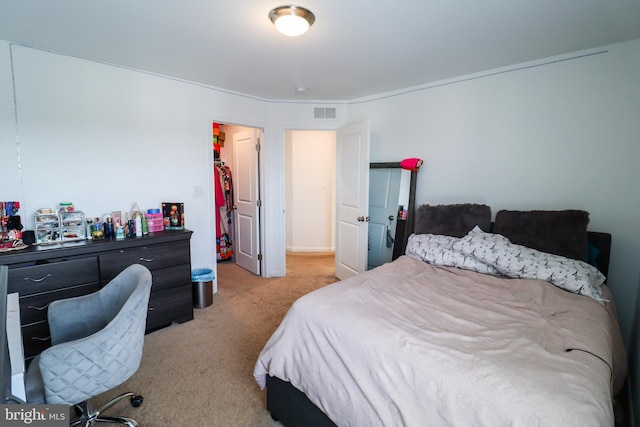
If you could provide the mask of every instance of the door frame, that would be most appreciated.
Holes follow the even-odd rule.
[[[248,124],[245,122],[232,119],[224,119],[218,116],[208,121],[208,146],[211,154],[208,159],[210,179],[209,180],[209,194],[213,194],[214,163],[213,154],[211,123],[220,123],[227,126],[259,131],[260,139],[260,152],[258,156],[258,164],[256,173],[259,183],[259,191],[262,203],[259,209],[258,230],[262,256],[260,263],[260,277],[269,277],[266,266],[266,260],[268,256],[265,246],[265,203],[264,199],[265,191],[264,166],[264,155],[267,137],[264,124]],[[211,204],[210,213],[211,218],[215,221],[219,220],[215,202]],[[212,259],[214,264],[217,278],[217,254],[214,235]],[[229,157],[226,164],[231,164],[233,157],[233,148],[230,140],[229,146],[224,148],[229,150]]]

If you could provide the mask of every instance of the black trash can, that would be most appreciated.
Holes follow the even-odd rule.
[[[192,282],[193,304],[194,308],[204,308],[210,306],[213,302],[213,286],[212,282],[214,278],[214,272],[210,269],[197,269],[192,271]]]

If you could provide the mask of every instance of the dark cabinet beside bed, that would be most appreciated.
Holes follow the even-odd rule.
[[[9,269],[8,292],[20,292],[20,314],[25,356],[29,360],[51,345],[47,320],[47,307],[53,300],[88,294],[96,291],[106,284],[128,265],[138,263],[146,266],[152,273],[153,281],[147,317],[147,333],[175,322],[181,323],[193,319],[190,250],[191,230],[178,231],[166,231],[137,238],[129,238],[121,241],[111,240],[70,242],[49,247],[34,247],[0,254],[0,265],[7,265]]]

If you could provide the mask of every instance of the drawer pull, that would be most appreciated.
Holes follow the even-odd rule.
[[[28,309],[32,309],[40,311],[45,310],[47,309],[50,303],[45,304],[47,305],[41,307],[31,306],[27,306]]]
[[[50,340],[51,336],[47,336],[49,337],[43,337],[45,338],[39,337],[34,337],[30,338],[33,340],[40,341],[46,341]]]
[[[151,258],[146,258],[140,257],[139,260],[147,262],[152,262],[153,260],[153,258],[149,259]]]
[[[36,279],[25,277],[24,280],[27,280],[38,283],[43,281],[47,278],[52,276],[51,274],[47,274],[47,275],[39,279]]]

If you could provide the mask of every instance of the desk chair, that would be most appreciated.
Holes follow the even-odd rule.
[[[111,422],[137,427],[137,422],[129,418],[100,416],[102,412],[126,397],[130,397],[133,406],[140,406],[143,398],[128,392],[117,397],[98,409],[94,409],[90,403],[90,399],[123,383],[137,371],[141,361],[152,276],[148,269],[141,265],[136,264],[128,267],[101,289],[93,294],[56,301],[50,304],[48,315],[52,346],[44,351],[32,361],[27,371],[26,382],[27,402],[35,404],[64,404],[75,407],[80,418],[70,425],[90,426],[95,422]]]

